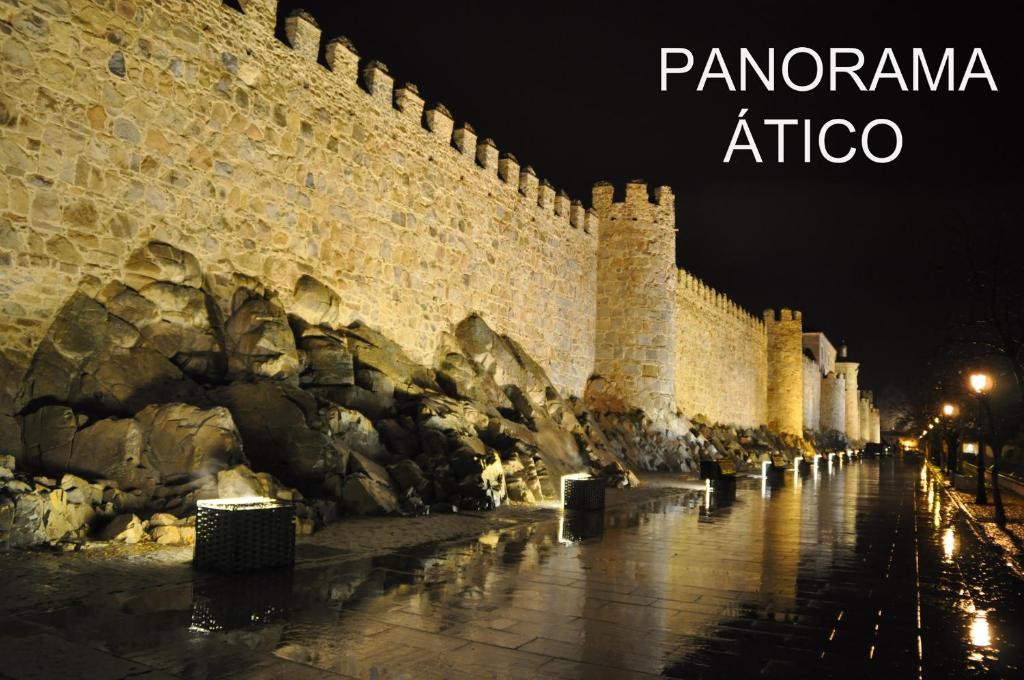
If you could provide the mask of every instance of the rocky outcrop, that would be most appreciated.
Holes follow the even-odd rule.
[[[348,451],[335,445],[319,413],[317,400],[314,396],[286,382],[263,381],[254,383],[237,383],[211,390],[210,395],[213,400],[230,411],[241,435],[246,455],[254,466],[301,488],[309,489],[333,474],[344,473],[347,463]]]
[[[9,455],[17,459],[22,458],[21,428],[16,416],[17,412],[16,404],[22,379],[21,372],[14,361],[10,360],[4,352],[0,351],[0,455]]]
[[[84,420],[66,406],[46,406],[24,416],[23,463],[29,468],[53,474],[70,472],[92,478],[115,480],[122,488],[145,490],[148,494],[159,485],[172,485],[212,474],[243,461],[240,437],[229,412],[222,408],[203,409],[185,404],[175,403],[148,406],[132,418],[108,418],[79,427]]]
[[[128,516],[106,530],[120,540],[174,541],[182,532],[164,528],[153,537],[151,515],[161,513],[185,519],[202,497],[257,495],[302,502],[301,530],[340,510],[353,514],[422,513],[431,508],[489,509],[510,502],[530,503],[558,497],[559,476],[588,470],[619,486],[637,483],[628,463],[591,413],[560,395],[542,368],[516,342],[491,330],[480,316],[471,316],[444,335],[435,366],[418,364],[394,341],[358,320],[344,326],[344,303],[328,286],[305,274],[284,300],[251,276],[221,273],[206,278],[195,257],[168,244],[152,242],[130,255],[121,281],[88,285],[69,299],[49,328],[17,393],[0,394],[0,427],[18,426],[18,461],[25,469],[58,476],[66,473],[107,485],[89,505],[102,521],[68,529],[67,536],[103,530],[116,514]],[[52,540],[57,530],[38,529],[47,521],[25,520],[19,526],[32,526]],[[25,500],[20,517],[37,517],[35,498]]]
[[[69,405],[79,412],[131,415],[153,402],[180,401],[201,405],[206,402],[202,390],[165,356],[145,344],[139,330],[111,312],[97,300],[77,291],[61,309],[34,355],[19,395],[19,411],[38,404],[57,402]]]
[[[264,378],[281,380],[297,376],[300,367],[297,350],[284,308],[276,297],[257,290],[243,287],[235,291],[231,304],[231,314],[225,325],[225,340],[229,376],[235,379]]]

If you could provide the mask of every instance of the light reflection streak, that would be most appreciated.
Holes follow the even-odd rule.
[[[946,561],[951,561],[955,548],[955,534],[952,527],[947,527],[943,536],[943,548]]]
[[[991,645],[991,633],[987,617],[987,610],[976,611],[970,627],[970,641],[973,647],[987,647]]]

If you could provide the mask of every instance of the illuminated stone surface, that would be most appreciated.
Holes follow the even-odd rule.
[[[0,40],[0,375],[17,384],[57,315],[126,332],[113,344],[77,332],[44,354],[30,377],[27,399],[92,402],[130,415],[153,401],[139,386],[155,385],[189,403],[184,376],[217,382],[222,376],[290,379],[300,370],[299,351],[312,353],[304,384],[352,387],[347,358],[329,334],[315,331],[294,345],[283,310],[294,297],[294,309],[307,323],[340,326],[358,320],[378,329],[420,364],[430,364],[453,326],[473,312],[481,314],[495,330],[516,340],[546,371],[563,396],[583,394],[592,373],[604,374],[626,413],[637,407],[681,433],[688,428],[671,418],[677,408],[688,416],[744,427],[773,423],[794,435],[815,427],[817,377],[804,381],[798,349],[801,324],[791,320],[781,334],[675,265],[675,200],[671,189],[632,180],[619,201],[608,183],[595,186],[589,211],[436,102],[426,108],[417,89],[370,56],[362,61],[347,39],[325,39],[309,12],[288,13],[276,0],[90,3],[49,0],[9,4]],[[238,273],[261,284],[220,310],[227,323],[208,317],[209,289],[239,284]],[[18,446],[13,417],[23,408],[0,388],[0,447]],[[121,390],[81,390],[60,381],[68,360],[96,383]],[[806,385],[810,402],[806,419],[802,403]],[[847,434],[860,435],[859,418]]]

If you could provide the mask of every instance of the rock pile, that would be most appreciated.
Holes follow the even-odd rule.
[[[244,274],[205,276],[194,256],[165,243],[151,242],[128,257],[122,281],[84,284],[61,308],[21,378],[0,355],[0,370],[6,378],[0,396],[0,449],[13,454],[7,482],[0,481],[0,528],[9,544],[20,546],[97,536],[121,540],[189,541],[189,519],[199,499],[258,494],[300,502],[300,528],[305,531],[342,513],[365,514],[493,508],[510,501],[527,503],[557,498],[560,475],[588,470],[619,486],[637,483],[626,462],[654,454],[626,457],[582,403],[563,399],[542,369],[515,341],[494,332],[479,316],[469,316],[443,337],[434,367],[417,364],[395,342],[360,321],[343,325],[341,300],[325,284],[303,275],[286,300]],[[85,500],[67,501],[66,478],[72,482]],[[50,475],[61,482],[26,481],[21,474]],[[661,439],[644,443],[649,453],[664,447]],[[685,456],[679,453],[670,463],[683,470]],[[629,435],[636,448],[646,431]]]
[[[812,453],[823,444],[817,440],[810,442],[793,435],[777,433],[764,426],[756,428],[743,428],[710,423],[699,414],[691,420],[677,413],[667,422],[657,422],[641,411],[630,411],[606,395],[613,392],[601,377],[595,376],[590,380],[585,394],[586,406],[574,400],[578,416],[585,425],[594,424],[593,430],[604,433],[609,446],[617,456],[635,469],[653,471],[697,471],[700,460],[717,460],[723,457],[731,458],[740,470],[755,468],[772,453],[782,453],[789,461],[805,452]]]

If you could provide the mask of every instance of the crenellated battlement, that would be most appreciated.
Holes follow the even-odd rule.
[[[832,382],[845,383],[846,379],[845,374],[840,372],[831,371],[822,377],[822,380]]]
[[[677,274],[677,294],[690,296],[719,313],[742,322],[758,333],[763,335],[766,331],[764,321],[732,300],[728,296],[712,287],[699,278],[684,269],[678,269]]]
[[[766,324],[779,323],[798,321],[802,321],[802,312],[798,310],[792,310],[788,308],[783,308],[779,310],[767,309],[762,312],[762,318]]]
[[[449,110],[439,103],[428,105],[416,86],[406,82],[396,87],[395,78],[383,62],[372,59],[361,62],[360,56],[352,41],[342,35],[323,44],[322,31],[311,13],[300,9],[290,13],[284,20],[285,45],[313,65],[319,64],[337,76],[358,84],[381,108],[394,111],[415,122],[458,156],[481,171],[492,175],[497,185],[515,192],[540,214],[549,215],[555,221],[589,236],[597,234],[597,219],[588,218],[581,206],[574,216],[572,198],[538,176],[531,166],[520,167],[514,156],[500,150],[492,138],[479,139],[473,126],[467,121],[458,121]],[[278,0],[240,0],[244,16],[259,23],[267,36],[273,36],[277,20]],[[671,190],[661,186],[656,192],[655,205],[671,202]],[[640,201],[635,187],[626,202]],[[232,5],[221,0],[212,0],[232,9]],[[569,200],[555,200],[562,195]],[[323,61],[319,62],[323,45]]]
[[[652,192],[644,180],[635,179],[626,183],[624,190],[624,200],[615,200],[616,191],[614,185],[606,181],[595,182],[592,192],[592,206],[602,218],[610,222],[627,220],[648,222],[659,225],[666,225],[675,230],[675,218],[674,195],[671,188],[667,186],[657,186]]]

